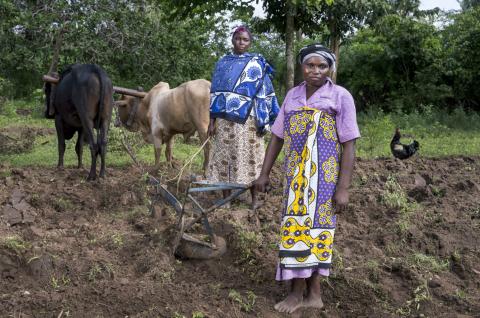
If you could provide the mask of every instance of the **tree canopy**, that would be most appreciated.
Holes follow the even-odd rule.
[[[230,49],[230,33],[235,19],[252,26],[255,36],[252,51],[262,53],[275,67],[278,73],[273,82],[281,98],[293,83],[295,54],[301,46],[314,42],[320,42],[330,46],[335,52],[340,62],[338,82],[352,92],[360,109],[368,107],[380,107],[386,110],[412,110],[422,104],[453,107],[460,104],[480,111],[480,97],[477,88],[479,69],[480,8],[478,0],[465,0],[460,2],[462,11],[442,12],[438,9],[419,10],[420,0],[294,0],[282,1],[266,0],[262,2],[266,14],[264,18],[253,17],[255,0],[181,0],[175,1],[155,0],[52,0],[48,1],[0,0],[0,96],[27,98],[42,85],[40,77],[48,71],[54,51],[55,38],[63,31],[63,40],[60,49],[60,67],[73,63],[97,63],[107,71],[116,85],[131,87],[143,86],[146,90],[160,81],[168,81],[172,87],[194,78],[210,78],[215,62]]]

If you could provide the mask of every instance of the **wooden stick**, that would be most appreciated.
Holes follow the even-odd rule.
[[[142,92],[132,89],[115,86],[114,85],[113,90],[114,92],[120,94],[132,96],[142,98],[144,98],[147,94],[146,92]],[[57,84],[59,80],[58,78],[48,75],[43,75],[42,80],[45,82],[54,83],[52,84]]]

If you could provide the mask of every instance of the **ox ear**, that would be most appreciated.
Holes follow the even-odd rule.
[[[115,101],[114,104],[115,107],[124,107],[128,105],[128,102],[124,100],[118,100],[120,101]]]

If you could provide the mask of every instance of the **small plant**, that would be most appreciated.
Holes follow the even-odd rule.
[[[41,206],[41,202],[40,195],[36,193],[32,194],[29,201],[32,206],[36,208],[39,208]]]
[[[385,184],[385,190],[382,195],[382,199],[385,205],[390,208],[395,208],[405,212],[410,212],[410,206],[407,197],[402,188],[397,182],[394,176],[389,176]]]
[[[344,263],[343,258],[340,252],[334,247],[333,248],[333,254],[332,252],[333,258],[333,265],[339,272],[344,270]]]
[[[114,247],[118,249],[119,248],[123,247],[124,243],[124,239],[122,234],[118,233],[116,233],[111,236],[111,239]]]
[[[52,274],[51,279],[51,285],[54,290],[58,290],[60,286],[59,283],[58,279],[54,276]]]
[[[185,318],[187,317],[177,312],[175,312],[172,317],[173,318]]]
[[[438,260],[436,257],[427,255],[420,253],[415,253],[407,257],[407,261],[410,266],[418,270],[430,273],[438,273],[443,271],[448,270],[450,264],[448,260]]]
[[[113,278],[114,274],[114,269],[112,264],[108,263],[105,264],[101,263],[95,263],[90,269],[87,274],[87,278],[90,282],[94,282],[98,279],[104,278],[106,277]]]
[[[192,313],[192,318],[206,318],[206,315],[200,311],[196,311]]]
[[[73,206],[72,202],[65,198],[57,198],[53,203],[54,208],[59,212],[62,212],[72,210],[74,206]]]
[[[422,303],[429,301],[431,301],[431,297],[426,281],[414,289],[413,293],[413,299],[407,300],[405,305],[397,309],[395,313],[400,316],[412,316],[412,310],[419,311]]]
[[[59,290],[62,286],[66,286],[70,284],[71,281],[69,277],[63,274],[60,278],[58,278],[54,275],[51,276],[50,283],[53,289],[55,290]]]
[[[386,251],[388,255],[394,255],[399,252],[401,248],[399,244],[400,243],[392,242],[388,242],[385,247],[385,251]]]
[[[240,251],[240,258],[238,262],[242,263],[246,262],[250,264],[255,261],[255,257],[254,250],[260,245],[261,239],[260,235],[256,232],[245,230],[239,227],[237,242],[236,240],[237,247]]]
[[[96,264],[90,268],[90,269],[88,273],[88,280],[92,282],[95,282],[97,278],[102,271],[100,265]]]
[[[385,189],[382,195],[382,201],[386,206],[390,208],[399,210],[399,218],[396,224],[400,233],[405,233],[408,231],[410,224],[410,218],[413,213],[417,210],[418,206],[416,203],[410,203],[405,193],[400,185],[396,180],[394,176],[389,176],[385,184]]]
[[[9,236],[2,240],[2,244],[5,248],[10,250],[14,252],[15,254],[19,255],[23,253],[27,250],[31,248],[31,244],[25,241],[20,237],[15,235],[16,236]]]
[[[246,294],[246,299],[237,291],[233,289],[232,288],[229,292],[228,298],[234,303],[238,304],[240,307],[240,309],[248,313],[252,311],[256,301],[257,296],[251,291],[247,291]]]
[[[445,189],[442,189],[436,186],[432,185],[431,184],[430,188],[433,195],[440,198],[444,197],[446,192]]]
[[[460,299],[463,300],[467,300],[467,294],[464,290],[460,289],[456,289],[455,292],[455,296]]]
[[[374,260],[368,260],[365,266],[369,274],[369,276],[370,280],[374,282],[378,282],[380,269],[379,270],[380,266],[378,262]]]

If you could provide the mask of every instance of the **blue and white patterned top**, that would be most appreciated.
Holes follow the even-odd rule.
[[[258,54],[245,53],[241,55],[230,54],[223,57],[217,62],[215,68],[212,78],[210,112],[211,118],[220,118],[239,123],[244,124],[251,114],[256,118],[257,130],[263,134],[265,128],[273,123],[280,109],[270,77],[274,71],[263,56]]]

